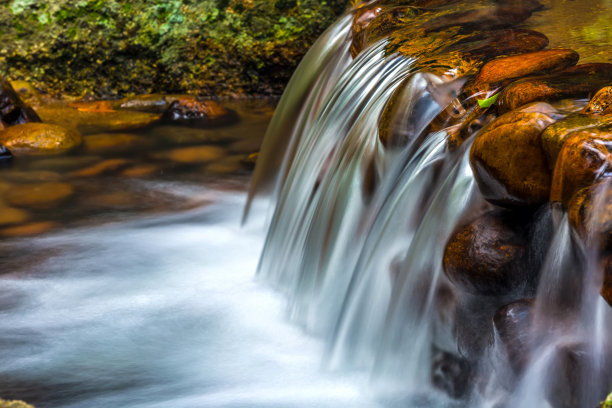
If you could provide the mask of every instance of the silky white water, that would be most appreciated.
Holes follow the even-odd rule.
[[[219,192],[201,187],[166,183],[157,187],[212,200],[212,204],[185,213],[95,227],[73,229],[41,238],[1,243],[3,253],[27,254],[34,262],[26,262],[20,257],[8,257],[0,261],[4,273],[0,278],[0,395],[26,399],[40,407],[309,407],[376,407],[363,390],[363,379],[321,370],[322,344],[288,322],[285,313],[285,300],[255,279],[255,268],[263,240],[262,224],[258,221],[243,229],[238,225],[246,193]],[[256,208],[256,217],[261,220],[262,208]]]

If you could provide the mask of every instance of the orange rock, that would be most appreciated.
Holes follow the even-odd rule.
[[[71,172],[68,176],[75,177],[92,177],[97,176],[111,172],[117,171],[127,166],[130,162],[125,159],[109,159],[92,165],[83,169]]]
[[[492,203],[506,207],[536,205],[546,202],[549,196],[551,177],[544,152],[540,144],[540,135],[545,128],[555,122],[552,117],[544,113],[534,112],[513,111],[502,116],[485,127],[475,139],[470,152],[470,162],[477,182],[481,192],[485,198]]]
[[[612,64],[602,63],[593,63],[589,64],[578,65],[556,73],[540,77],[528,78],[514,82],[501,92],[497,102],[498,110],[501,113],[509,111],[534,101],[549,101],[572,97],[587,97],[612,81]]]
[[[542,74],[564,69],[577,63],[579,59],[579,55],[575,51],[567,49],[552,49],[499,58],[489,62],[484,65],[474,80],[467,84],[465,88],[465,93],[469,94],[492,90],[507,83],[508,81],[536,74]]]
[[[58,182],[46,182],[48,183],[25,184],[13,186],[11,189],[5,192],[5,198],[8,203],[14,206],[22,207],[43,208],[47,208],[54,207],[68,200],[74,193],[74,187],[70,184]]]
[[[195,146],[191,147],[179,148],[153,154],[153,157],[159,159],[166,159],[180,163],[203,163],[212,161],[221,158],[225,154],[225,150],[223,148],[216,146]]]
[[[612,156],[608,149],[612,147],[612,129],[603,127],[574,132],[568,136],[558,156],[555,166],[550,195],[550,202],[558,202],[566,206],[574,193],[580,189],[590,185],[612,168]]]
[[[56,222],[47,221],[45,222],[37,222],[6,228],[0,230],[0,235],[7,237],[12,237],[29,236],[41,234],[49,231],[59,226]]]
[[[97,101],[93,102],[75,102],[68,105],[82,112],[99,112],[97,113],[113,112],[114,110],[110,101]]]
[[[145,148],[151,145],[151,141],[145,137],[133,134],[119,133],[104,133],[102,134],[88,135],[83,138],[83,148],[85,152],[94,154],[114,152],[122,152],[139,148]]]
[[[612,179],[608,178],[604,180],[579,190],[573,195],[571,200],[568,205],[568,215],[570,224],[580,238],[586,245],[606,252],[612,249]]]
[[[30,218],[30,214],[23,210],[15,208],[9,207],[5,207],[0,205],[0,225],[18,224],[26,221]]]
[[[383,8],[378,6],[373,6],[371,7],[365,7],[361,8],[355,12],[351,29],[352,29],[352,40],[350,50],[352,56],[355,57],[364,49],[364,32],[368,26],[378,15],[382,13]]]
[[[145,177],[157,173],[161,172],[161,167],[154,165],[150,165],[145,164],[141,165],[137,165],[126,169],[121,172],[121,176],[132,177]]]
[[[612,115],[612,86],[608,86],[600,89],[585,108],[584,113],[591,115]]]
[[[71,129],[51,124],[43,123],[27,123],[13,126],[0,131],[0,142],[9,148],[15,156],[32,155],[61,154],[73,149],[82,143],[82,138],[79,133]]]

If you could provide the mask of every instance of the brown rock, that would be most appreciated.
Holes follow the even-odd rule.
[[[578,190],[573,196],[568,206],[568,215],[571,227],[575,230],[582,241],[588,246],[594,248],[599,248],[600,251],[605,252],[612,250],[612,187],[610,178],[589,186]]]
[[[531,14],[531,9],[509,5],[505,5],[479,8],[471,10],[457,12],[441,16],[425,23],[422,26],[426,32],[438,31],[444,29],[454,26],[460,26],[465,29],[476,29],[484,31],[496,28],[509,27],[519,24],[528,18]]]
[[[0,204],[0,225],[4,226],[12,224],[18,224],[27,221],[31,216],[25,211],[20,209],[9,207],[5,207]]]
[[[361,8],[355,12],[351,29],[352,29],[352,40],[350,50],[352,56],[355,57],[364,49],[364,32],[368,26],[377,16],[383,12],[383,8],[378,6],[373,6],[371,7],[365,7]]]
[[[516,374],[523,372],[528,362],[530,350],[532,346],[532,339],[530,333],[530,329],[533,318],[533,299],[525,299],[510,304],[503,307],[496,312],[493,320],[496,333],[500,340],[507,354],[509,364]]]
[[[519,217],[507,212],[496,211],[484,214],[470,223],[459,228],[451,237],[446,246],[443,259],[443,265],[446,276],[458,287],[469,294],[492,296],[501,296],[520,291],[529,286],[535,285],[539,265],[529,265],[529,238],[524,225],[525,221]]]
[[[501,113],[509,111],[534,101],[549,101],[572,97],[587,97],[612,81],[612,64],[600,63],[593,63],[575,66],[551,75],[524,79],[514,82],[502,91],[497,102],[498,109]]]
[[[27,184],[14,186],[5,193],[5,198],[8,203],[14,206],[22,207],[43,208],[55,207],[71,198],[74,193],[74,189],[72,185],[66,183],[56,182],[49,182],[45,183]]]
[[[153,174],[159,173],[163,170],[160,166],[144,164],[138,165],[127,168],[121,172],[121,175],[127,177],[144,177],[149,176]]]
[[[0,129],[10,126],[32,122],[40,122],[40,118],[33,109],[23,102],[21,100],[13,88],[10,82],[0,76]]]
[[[612,115],[612,86],[601,88],[590,101],[588,105],[584,108],[584,113],[591,115]]]
[[[179,148],[153,154],[153,157],[157,159],[165,159],[180,163],[203,163],[212,161],[220,158],[224,156],[225,152],[223,148],[216,146],[196,146],[192,147]]]
[[[85,152],[94,154],[107,153],[115,153],[128,151],[136,149],[141,149],[149,147],[151,145],[151,141],[147,138],[138,135],[123,133],[104,133],[102,134],[88,135],[83,138],[83,147]]]
[[[569,135],[577,131],[599,127],[608,124],[612,124],[612,117],[608,118],[599,116],[595,117],[581,114],[571,114],[565,118],[551,125],[545,129],[541,136],[541,143],[547,158],[550,170],[554,169],[555,164],[559,153],[562,147]]]
[[[579,55],[575,51],[567,49],[552,49],[499,58],[489,62],[484,65],[474,80],[467,84],[464,92],[470,95],[474,93],[491,91],[505,85],[510,81],[530,75],[550,73],[550,72],[564,69],[577,63],[579,59]]]
[[[492,203],[505,207],[537,205],[546,202],[549,196],[551,177],[544,152],[540,144],[540,134],[546,127],[555,122],[552,117],[544,113],[534,112],[513,111],[502,116],[485,127],[475,139],[470,152],[470,160],[474,175],[483,196]]]
[[[601,295],[612,308],[612,256],[607,256],[602,262],[603,280],[602,284]]]
[[[35,222],[12,227],[6,228],[0,230],[0,235],[6,237],[14,237],[29,236],[41,234],[49,231],[58,227],[59,226],[56,222],[47,221],[45,222]]]
[[[102,161],[82,169],[71,172],[68,176],[75,177],[93,177],[118,171],[124,168],[129,165],[130,161],[126,159],[110,159]]]
[[[214,101],[208,100],[201,100],[195,97],[186,96],[172,102],[163,114],[162,119],[166,121],[209,127],[227,125],[237,121],[237,117],[236,113],[224,108]]]
[[[612,128],[603,127],[584,130],[572,133],[568,136],[559,153],[554,169],[550,195],[550,202],[558,202],[566,206],[574,193],[580,189],[591,185],[598,179],[606,175],[612,166],[612,156],[609,151],[612,146]]]
[[[433,385],[437,388],[445,392],[453,398],[462,398],[467,392],[471,383],[472,367],[466,359],[460,356],[434,347],[432,359],[432,363],[431,380]]]
[[[103,107],[105,105],[98,102],[97,105],[93,105],[89,108],[84,105],[74,107],[59,105],[48,105],[39,107],[37,111],[44,122],[55,124],[76,129],[83,134],[89,134],[125,131],[146,127],[160,120],[160,115],[151,113],[131,111],[125,111],[109,110]]]
[[[82,143],[82,138],[79,133],[73,130],[52,124],[42,123],[26,123],[9,127],[0,132],[0,142],[9,148],[15,156],[26,155],[38,155],[61,154],[73,149]]]

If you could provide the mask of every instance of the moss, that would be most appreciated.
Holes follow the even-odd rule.
[[[348,0],[317,1],[311,0],[133,0],[13,0],[0,9],[0,73],[14,79],[26,80],[49,92],[111,97],[142,93],[163,92],[187,92],[218,96],[237,94],[275,95],[279,93],[307,48],[316,38],[347,6]]]

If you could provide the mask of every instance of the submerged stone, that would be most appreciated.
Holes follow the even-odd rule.
[[[129,160],[120,158],[115,158],[102,161],[96,163],[81,169],[69,173],[69,176],[74,177],[94,177],[111,173],[116,172],[124,168],[131,163]]]
[[[177,123],[207,127],[227,125],[237,121],[238,118],[236,113],[224,108],[216,102],[209,100],[200,100],[194,97],[183,97],[172,102],[165,111],[162,116],[163,120]]]
[[[572,97],[586,97],[612,82],[612,64],[602,63],[589,63],[575,66],[559,72],[545,76],[524,79],[514,82],[502,91],[498,100],[498,108],[501,113],[509,111],[534,101],[549,101]]]
[[[532,346],[532,341],[530,329],[533,318],[533,299],[523,299],[505,306],[497,311],[493,319],[496,332],[504,348],[508,358],[508,362],[516,375],[523,372],[528,362],[530,350]]]
[[[10,227],[5,228],[0,230],[0,235],[6,237],[17,237],[38,235],[52,230],[59,227],[59,224],[51,221],[43,221],[39,222],[34,222],[16,226]],[[0,404],[0,408],[2,407]]]
[[[612,115],[612,86],[608,86],[603,88],[599,90],[584,109],[584,113],[591,115]]]
[[[32,108],[23,102],[13,88],[10,82],[0,76],[0,129],[19,124],[34,122],[41,122],[40,118]]]
[[[609,151],[612,147],[612,127],[600,127],[574,132],[567,137],[559,153],[554,170],[549,201],[562,203],[566,207],[573,194],[580,189],[592,184],[609,173],[612,167],[612,156]]]
[[[363,7],[356,11],[353,20],[351,28],[352,32],[352,40],[350,49],[351,55],[355,58],[364,48],[365,41],[364,39],[365,31],[375,18],[382,13],[384,9],[379,6],[374,6],[370,7]],[[398,23],[394,22],[392,23],[396,24]]]
[[[179,148],[161,152],[152,153],[152,156],[157,159],[164,159],[173,161],[179,163],[187,164],[192,163],[204,163],[219,159],[225,155],[225,149],[217,146],[195,146],[191,147]]]
[[[82,137],[77,131],[57,125],[45,123],[27,123],[13,126],[0,131],[0,142],[9,148],[16,156],[25,155],[37,155],[62,154],[75,148],[82,143]]]
[[[102,134],[88,135],[83,138],[83,150],[87,153],[97,154],[102,153],[122,152],[137,149],[141,149],[149,147],[152,143],[151,140],[145,137],[137,135],[125,133],[104,133]]]
[[[465,292],[476,295],[495,296],[507,295],[516,292],[521,292],[526,288],[533,285],[538,275],[538,265],[530,265],[529,254],[530,248],[528,234],[523,217],[509,212],[499,211],[493,211],[484,214],[468,224],[461,227],[453,234],[447,243],[443,258],[443,267],[447,277],[458,287]]]
[[[431,381],[434,386],[443,391],[453,398],[462,398],[469,390],[472,379],[472,369],[470,363],[464,358],[458,355],[434,347],[432,354],[432,362]]]
[[[514,111],[501,116],[484,128],[475,139],[470,152],[470,161],[478,186],[485,199],[494,204],[506,207],[537,205],[546,202],[549,196],[551,180],[551,175],[544,152],[540,144],[540,135],[544,129],[555,121],[549,114],[536,112]]]
[[[510,27],[519,24],[528,18],[532,14],[530,9],[519,6],[503,4],[502,5],[479,8],[462,11],[441,16],[427,22],[422,25],[423,29],[427,32],[437,31],[455,26],[460,26],[465,29],[476,29],[484,31],[496,28]]]
[[[67,183],[57,182],[47,182],[45,183],[39,183],[16,185],[6,192],[4,196],[6,200],[9,204],[17,207],[40,208],[47,208],[54,207],[66,201],[73,196],[75,190],[73,186]]]

